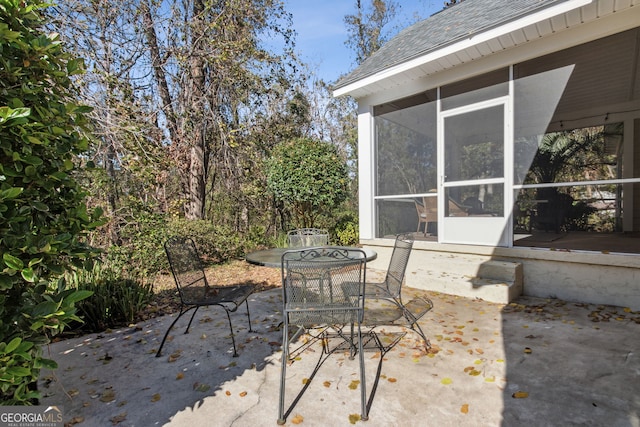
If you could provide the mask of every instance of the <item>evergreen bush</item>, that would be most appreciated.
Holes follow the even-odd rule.
[[[86,267],[95,253],[81,242],[84,235],[102,223],[100,210],[88,211],[85,203],[86,195],[74,178],[80,156],[90,146],[86,132],[88,108],[75,104],[71,76],[83,71],[83,63],[65,52],[57,34],[49,34],[44,31],[43,9],[50,5],[39,0],[0,0],[0,300],[0,405],[19,405],[36,403],[39,396],[35,386],[41,368],[56,368],[55,362],[42,357],[42,347],[54,335],[61,333],[71,322],[80,321],[75,304],[91,293],[67,288],[61,277],[66,270]]]

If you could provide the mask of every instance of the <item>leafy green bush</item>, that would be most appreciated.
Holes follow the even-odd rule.
[[[80,271],[67,275],[67,280],[70,286],[81,291],[91,291],[92,295],[77,304],[78,310],[84,321],[83,329],[93,332],[98,332],[106,329],[129,324],[135,321],[139,312],[149,304],[153,295],[153,288],[151,283],[145,283],[139,280],[120,276],[118,273],[101,264],[96,264],[92,270]]]
[[[14,405],[34,403],[39,395],[33,386],[42,367],[55,368],[55,362],[42,358],[41,346],[53,335],[61,333],[71,322],[78,321],[75,304],[90,293],[66,288],[63,281],[56,281],[66,270],[88,264],[95,253],[81,242],[87,232],[102,224],[101,210],[87,211],[86,194],[74,178],[79,169],[80,157],[89,147],[87,113],[91,110],[73,102],[74,90],[70,76],[83,71],[83,63],[65,52],[57,34],[45,31],[41,10],[50,5],[39,0],[0,0],[0,175],[0,330],[0,405]]]
[[[201,256],[206,262],[217,263],[244,256],[247,251],[256,248],[257,242],[272,243],[265,241],[265,236],[259,237],[260,230],[254,230],[252,235],[247,236],[241,235],[229,227],[212,223],[206,220],[195,220],[177,219],[166,222],[161,215],[145,215],[128,234],[123,234],[123,245],[110,247],[107,251],[106,262],[112,270],[119,271],[122,276],[144,277],[151,276],[160,271],[168,271],[169,267],[163,245],[166,240],[175,236],[184,236],[193,238]]]
[[[192,220],[180,219],[171,221],[168,233],[166,237],[181,236],[191,237],[195,242],[201,257],[207,261],[214,262],[224,262],[234,258],[242,257],[245,252],[245,239],[238,233],[229,227],[222,225],[214,224],[206,220]]]
[[[276,200],[283,202],[292,213],[295,221],[292,228],[305,227],[318,227],[318,217],[324,214],[330,214],[347,198],[349,181],[347,165],[345,160],[341,158],[335,146],[329,143],[309,138],[299,138],[276,146],[272,155],[267,164],[267,188],[274,196]]]
[[[129,225],[121,230],[122,245],[109,247],[106,251],[106,262],[111,270],[118,271],[124,276],[135,277],[145,277],[167,268],[167,264],[162,245],[167,238],[171,227],[163,215],[148,212],[143,209],[136,211],[135,216],[128,219]]]
[[[359,242],[359,237],[358,222],[345,222],[347,223],[340,224],[340,226],[336,228],[337,241],[336,244],[343,246],[356,246]]]

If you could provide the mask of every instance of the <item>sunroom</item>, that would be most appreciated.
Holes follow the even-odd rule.
[[[362,245],[374,246],[382,255],[396,233],[412,232],[417,240],[408,278],[412,286],[505,302],[522,292],[529,295],[640,307],[640,122],[640,5],[637,0],[502,0],[466,0],[402,31],[333,88],[335,96],[351,95],[358,101],[360,237]],[[489,290],[502,280],[519,282],[509,291]],[[510,274],[497,274],[493,264],[505,265]]]

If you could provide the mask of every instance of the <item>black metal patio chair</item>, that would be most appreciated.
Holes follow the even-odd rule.
[[[298,228],[300,229],[295,229],[288,232],[288,248],[294,248],[329,246],[329,235],[328,230],[317,228]]]
[[[278,424],[284,424],[286,419],[309,385],[322,364],[336,350],[348,350],[352,359],[359,354],[361,398],[361,419],[366,420],[368,415],[364,366],[363,343],[361,328],[364,306],[363,299],[366,269],[366,254],[362,250],[330,247],[287,250],[282,256],[281,266],[283,291],[283,347],[278,419]],[[318,341],[322,343],[322,351],[314,370],[289,408],[285,411],[285,397],[287,365],[295,360],[296,355]],[[304,332],[313,338],[291,351],[291,347]],[[336,340],[343,345],[330,346]]]
[[[402,290],[408,262],[412,249],[414,241],[412,234],[397,234],[387,271],[383,282],[367,282],[365,286],[365,316],[362,324],[367,326],[400,325],[409,327],[420,335],[424,342],[426,350],[430,348],[431,344],[417,321],[433,308],[433,304],[430,299],[418,296],[405,303],[402,298]]]
[[[198,253],[194,241],[190,238],[176,237],[168,240],[164,246],[179,295],[180,301],[180,312],[168,328],[155,357],[159,357],[169,333],[178,320],[190,310],[194,310],[184,333],[188,333],[192,322],[199,308],[205,306],[218,306],[224,309],[228,320],[233,348],[233,356],[238,357],[230,313],[234,313],[243,302],[246,306],[249,329],[252,333],[248,298],[255,290],[254,286],[248,285],[224,286],[210,286],[208,282]]]

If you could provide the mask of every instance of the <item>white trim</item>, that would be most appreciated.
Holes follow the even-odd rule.
[[[447,56],[467,49],[496,38],[509,34],[509,33],[554,17],[559,15],[592,3],[593,0],[569,0],[571,1],[554,6],[548,8],[476,35],[473,35],[466,39],[425,55],[383,70],[371,76],[362,79],[338,89],[334,90],[333,96],[336,97],[347,95],[354,91],[377,83],[382,80],[389,78],[436,60],[445,58]]]
[[[359,190],[359,234],[360,238],[369,239],[375,237],[376,218],[375,217],[375,208],[373,196],[375,193],[375,144],[373,143],[375,136],[373,114],[373,106],[359,106],[358,117],[358,172],[359,176],[358,180]]]
[[[563,187],[573,186],[596,185],[606,185],[617,184],[636,183],[640,183],[640,178],[625,178],[621,179],[599,180],[580,181],[551,183],[527,184],[513,185],[514,189],[540,188]]]
[[[443,182],[443,188],[451,188],[467,186],[473,186],[489,184],[505,184],[505,180],[504,176],[499,178],[484,179],[468,180],[463,180],[448,182]]]
[[[626,174],[633,176],[634,170],[634,160],[636,156],[634,149],[634,136],[639,133],[635,129],[635,122],[640,123],[640,119],[628,119],[624,121],[623,136],[623,178]],[[635,186],[625,181],[623,188],[624,199],[623,214],[623,231],[634,231],[634,212]]]
[[[515,92],[514,69],[513,65],[509,65],[509,81],[508,98],[506,102],[505,121],[505,150],[504,155],[505,169],[504,176],[505,180],[504,197],[504,213],[506,224],[503,230],[502,241],[504,247],[512,247],[514,238],[513,208],[515,201],[515,196],[513,188],[515,173],[514,169],[515,159],[515,143],[514,139],[515,125]]]
[[[438,107],[438,171],[439,175],[438,192],[442,196],[438,198],[438,243],[445,243],[509,247],[513,245],[511,219],[512,194],[511,185],[514,179],[508,172],[513,169],[513,144],[512,127],[513,113],[512,109],[513,101],[513,84],[510,84],[510,94],[443,111]],[[445,182],[444,170],[446,145],[445,136],[445,118],[498,106],[502,108],[503,138],[503,176],[496,178],[465,180],[460,180]],[[486,184],[497,184],[503,186],[503,210],[502,215],[495,217],[481,217],[477,216],[463,217],[445,217],[445,189],[466,186],[476,186]],[[478,221],[482,221],[482,226],[478,226]]]
[[[417,197],[435,197],[439,194],[432,192],[430,193],[405,194],[403,195],[388,195],[374,196],[374,199],[377,200],[408,199],[412,199],[412,200]]]

